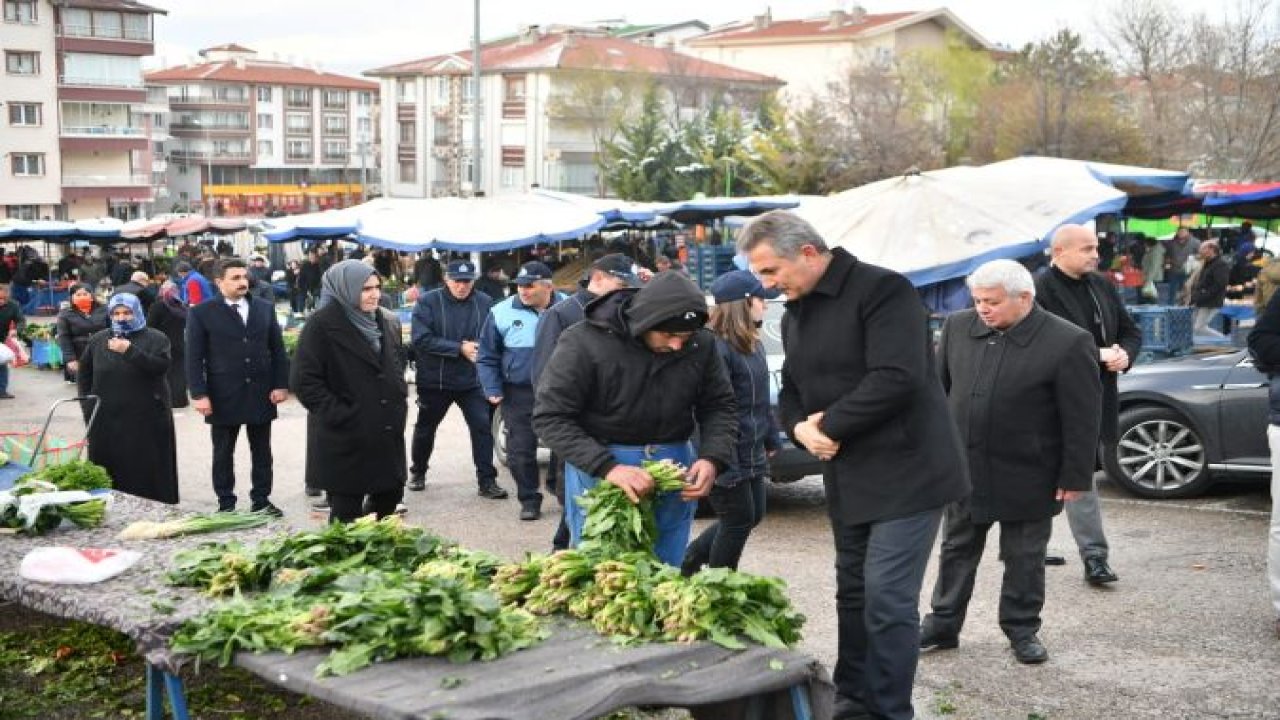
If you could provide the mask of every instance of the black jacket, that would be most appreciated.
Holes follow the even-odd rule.
[[[1189,303],[1192,307],[1201,308],[1219,308],[1224,305],[1230,273],[1230,268],[1225,260],[1219,255],[1204,264],[1199,272],[1195,286],[1192,290]]]
[[[935,367],[925,309],[915,289],[901,274],[862,262],[838,247],[828,268],[811,293],[788,303],[781,327],[786,354],[779,403],[782,428],[794,438],[794,426],[816,412],[826,413],[819,427],[842,446],[833,460],[825,464],[824,479],[829,515],[843,524],[860,524],[896,518],[940,507],[969,495],[969,485],[956,432]]]
[[[531,378],[536,385],[564,330],[584,319],[586,306],[597,297],[584,288],[573,295],[555,304],[540,317],[536,333],[534,352],[531,369]]]
[[[493,301],[488,296],[473,289],[465,300],[457,300],[444,286],[422,294],[415,305],[412,316],[412,341],[417,369],[415,379],[418,390],[466,391],[479,387],[476,365],[459,354],[463,340],[477,341]]]
[[[1142,333],[1126,310],[1115,286],[1104,277],[1096,273],[1090,273],[1083,278],[1096,304],[1097,317],[1101,320],[1102,343],[1099,348],[1119,344],[1130,357],[1130,368],[1141,350]],[[1081,307],[1074,301],[1066,284],[1069,280],[1051,267],[1036,280],[1036,300],[1041,307],[1079,327],[1089,330],[1090,324]],[[1105,365],[1098,362],[1095,354],[1102,385],[1100,440],[1108,443],[1118,441],[1118,394],[1117,383],[1118,373],[1107,370]]]
[[[508,289],[507,284],[484,275],[479,278],[475,281],[475,289],[488,295],[496,302],[500,301],[506,298],[508,294]]]
[[[69,307],[60,311],[56,319],[56,340],[63,357],[64,363],[79,360],[88,346],[91,337],[96,333],[109,327],[110,323],[105,306],[95,302],[89,314],[84,314],[75,308]]]
[[[391,313],[378,312],[378,320],[382,334],[381,353],[376,353],[346,317],[340,304],[333,302],[311,314],[303,329],[296,352],[290,382],[291,388],[308,412],[305,481],[308,486],[350,495],[389,492],[402,487],[407,478],[405,441],[404,436],[408,410],[407,389],[400,360],[400,330]]]
[[[563,331],[536,387],[533,428],[543,443],[564,460],[595,477],[602,477],[617,464],[606,445],[611,443],[633,445],[686,442],[691,438],[696,423],[700,431],[699,457],[710,460],[722,471],[734,463],[737,420],[733,391],[716,351],[714,337],[707,329],[698,330],[678,353],[654,353],[643,343],[643,331],[683,310],[706,312],[706,300],[688,278],[658,283],[660,275],[643,290],[623,289],[604,295],[587,306],[585,320]]]
[[[246,296],[249,301],[248,323],[243,323],[237,311],[222,298],[209,300],[189,310],[185,334],[187,381],[192,398],[209,397],[213,412],[205,418],[207,423],[217,425],[263,424],[277,418],[276,405],[268,398],[272,390],[288,388],[289,370],[287,357],[273,306],[263,300]]]
[[[1092,334],[1036,306],[1019,324],[1002,333],[987,327],[972,308],[949,315],[943,327],[938,353],[940,377],[967,456],[967,464],[973,488],[969,508],[974,523],[1029,521],[1051,517],[1061,511],[1061,502],[1055,499],[1056,490],[1091,490],[1101,408],[1100,378],[1096,370],[1097,351]]]
[[[1280,374],[1280,291],[1272,295],[1263,313],[1258,319],[1255,326],[1248,336],[1248,347],[1258,370],[1267,374],[1272,380],[1269,389],[1269,423],[1275,425],[1280,425],[1280,382],[1275,381],[1275,375]]]
[[[767,358],[762,344],[758,342],[753,353],[744,355],[721,337],[716,337],[717,351],[725,365],[738,409],[738,432],[736,460],[731,468],[717,477],[716,485],[733,486],[744,478],[761,477],[768,473],[768,453],[780,447],[778,426],[772,411],[770,397],[770,377]]]

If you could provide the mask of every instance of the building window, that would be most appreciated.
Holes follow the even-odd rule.
[[[269,140],[261,140],[257,142],[257,154],[259,157],[270,156],[274,155],[273,142]]]
[[[347,107],[347,92],[344,90],[331,90],[327,89],[323,91],[323,107],[337,109]]]
[[[323,157],[326,162],[335,163],[345,163],[348,155],[347,150],[347,144],[342,141],[325,141],[323,148]]]
[[[357,95],[357,106],[370,106],[372,103],[372,92],[359,92]]]
[[[286,118],[287,122],[286,127],[287,131],[291,133],[310,133],[312,129],[312,119],[310,115],[299,113],[289,113]]]
[[[399,162],[398,175],[399,182],[406,183],[410,183],[417,182],[416,175],[416,162],[412,160],[403,160]]]
[[[402,121],[399,122],[399,142],[403,144],[411,145],[415,143],[416,139],[416,121]]]
[[[8,205],[6,208],[6,215],[9,219],[34,221],[39,219],[39,205]]]
[[[27,24],[35,24],[38,18],[37,13],[37,0],[4,0],[4,22]]]
[[[139,57],[91,53],[65,52],[62,60],[63,82],[74,85],[139,88],[143,87],[141,66]]]
[[[348,121],[346,116],[342,115],[324,115],[324,133],[328,135],[346,135],[348,131]]]
[[[257,115],[257,128],[268,130],[273,128],[273,116],[270,114],[263,114],[261,113]]]
[[[297,161],[310,161],[312,158],[312,143],[308,140],[289,140],[286,144],[286,160]]]
[[[450,98],[452,80],[448,75],[435,78],[436,95],[435,100],[435,105],[448,105]]]
[[[44,160],[44,155],[41,153],[15,153],[11,155],[12,161],[12,174],[16,176],[26,176],[30,177],[41,176],[45,175]]]
[[[501,187],[505,189],[523,189],[525,184],[525,171],[524,167],[503,166],[501,169]]]
[[[128,40],[141,41],[150,41],[152,37],[151,32],[151,23],[149,14],[127,13],[123,15],[124,24],[124,38]]]
[[[399,102],[414,102],[416,98],[416,81],[412,79],[399,79],[397,82],[397,98]]]
[[[268,103],[272,102],[273,90],[271,86],[258,86],[256,89],[256,96],[258,102]]]
[[[289,87],[286,91],[286,101],[289,106],[294,107],[311,107],[311,88]]]
[[[367,117],[360,118],[357,118],[357,133],[362,137],[368,138],[372,133],[372,119]]]
[[[9,123],[13,126],[37,126],[41,125],[41,105],[38,103],[9,103]]]
[[[5,51],[6,67],[6,73],[14,75],[37,75],[39,72],[39,54],[35,52],[19,51]]]

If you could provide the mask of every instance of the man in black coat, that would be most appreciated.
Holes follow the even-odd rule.
[[[1224,335],[1211,327],[1209,323],[1221,310],[1224,304],[1229,283],[1230,267],[1222,257],[1222,251],[1216,241],[1204,241],[1199,248],[1199,256],[1202,263],[1201,269],[1196,273],[1194,283],[1190,294],[1189,303],[1194,309],[1193,335],[1221,339]]]
[[[1064,225],[1056,231],[1052,240],[1052,266],[1036,281],[1036,301],[1044,309],[1090,332],[1097,347],[1097,361],[1102,387],[1100,439],[1105,446],[1118,442],[1118,374],[1129,369],[1141,348],[1142,334],[1126,310],[1114,284],[1096,272],[1098,265],[1097,238],[1091,229],[1078,225]],[[1084,577],[1091,585],[1098,586],[1119,580],[1109,565],[1109,546],[1104,532],[1100,500],[1093,487],[1066,507],[1066,513],[1084,568]],[[1050,563],[1060,563],[1061,559],[1055,557]]]
[[[967,278],[976,308],[951,314],[945,322],[938,351],[939,370],[951,413],[959,429],[973,488],[972,495],[948,506],[932,609],[922,625],[921,647],[928,649],[956,648],[988,533],[994,523],[1000,522],[1000,558],[1004,566],[998,618],[1019,663],[1043,663],[1049,656],[1038,637],[1045,594],[1045,555],[1055,514],[1091,487],[1101,408],[1101,390],[1094,339],[1088,332],[1036,306],[1036,289],[1029,271],[1013,260],[998,260],[982,265]]]
[[[782,429],[798,444],[825,461],[824,484],[836,548],[839,655],[835,673],[837,718],[912,719],[911,691],[919,652],[918,601],[927,561],[945,506],[968,495],[969,487],[956,434],[934,366],[925,308],[908,280],[899,274],[860,261],[843,249],[830,250],[809,222],[782,210],[758,216],[740,232],[739,246],[766,288],[778,288],[789,300],[781,331],[786,352],[779,403]]]
[[[193,408],[210,423],[213,448],[212,480],[220,511],[235,510],[234,450],[241,426],[246,426],[252,458],[250,499],[251,510],[281,514],[269,499],[272,488],[271,422],[277,418],[277,406],[288,398],[289,363],[272,303],[248,296],[249,282],[246,262],[233,258],[218,262],[213,279],[221,295],[189,310],[186,332],[187,374]]]
[[[466,260],[448,263],[444,286],[422,294],[415,305],[412,317],[412,340],[416,362],[415,382],[418,395],[418,417],[413,436],[408,488],[414,491],[425,490],[425,475],[433,453],[436,434],[440,423],[454,404],[461,410],[469,431],[479,495],[493,499],[507,498],[507,492],[496,483],[497,471],[493,463],[494,442],[489,404],[480,387],[476,366],[480,333],[493,302],[490,297],[474,289],[476,265]]]

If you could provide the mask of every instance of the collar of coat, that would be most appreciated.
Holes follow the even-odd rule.
[[[971,337],[979,339],[1001,334],[1008,338],[1011,342],[1021,347],[1029,346],[1037,333],[1046,320],[1047,312],[1034,303],[1030,313],[1014,326],[1004,331],[997,330],[986,325],[974,311],[970,332]]]
[[[832,259],[822,276],[813,288],[812,292],[835,297],[840,295],[846,279],[849,273],[859,262],[856,257],[843,248],[837,247],[832,250]]]

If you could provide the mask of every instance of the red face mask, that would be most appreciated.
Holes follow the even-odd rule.
[[[81,312],[86,314],[91,311],[93,304],[93,298],[82,296],[81,297],[77,297],[72,300],[72,304]]]

